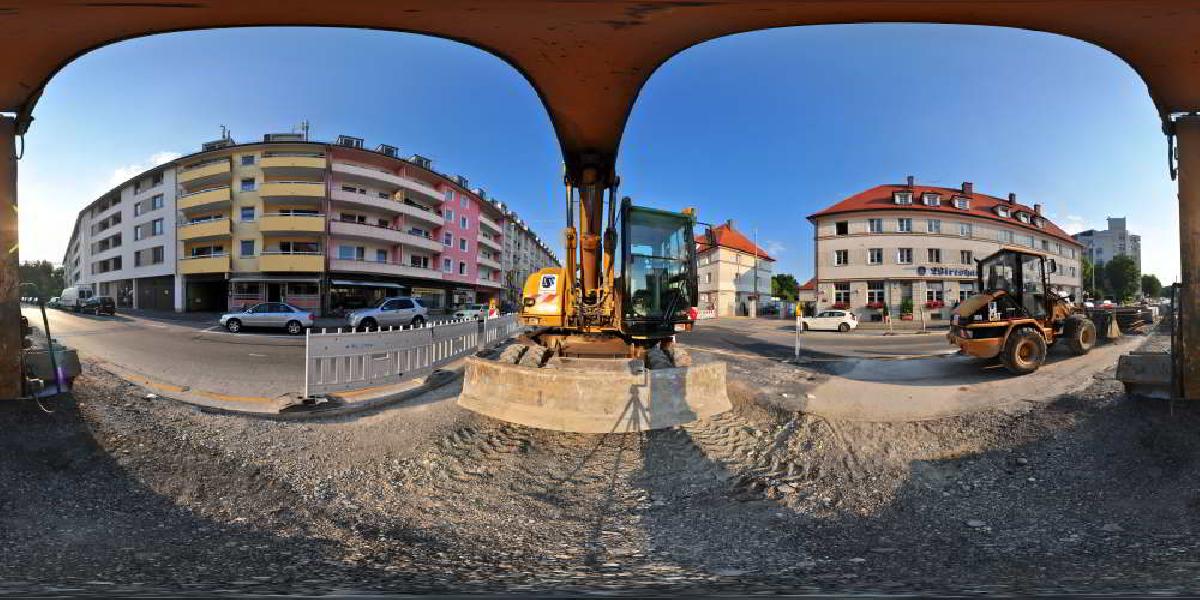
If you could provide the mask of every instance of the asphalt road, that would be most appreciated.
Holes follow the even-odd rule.
[[[800,335],[801,357],[815,360],[836,360],[850,358],[910,357],[953,353],[955,349],[948,344],[942,332],[920,333],[901,333],[894,336],[884,336],[880,330],[858,330],[849,333],[827,332],[807,332]],[[791,320],[720,318],[700,321],[692,332],[680,334],[678,341],[703,350],[731,351],[777,358],[790,358],[794,355],[795,329]]]
[[[274,398],[287,393],[300,393],[304,380],[304,337],[255,334],[236,335],[221,331],[207,331],[215,323],[197,322],[168,322],[130,315],[102,316],[82,315],[56,310],[47,310],[52,335],[61,343],[76,349],[84,357],[109,363],[119,368],[139,374],[150,380],[220,394]],[[22,306],[22,311],[39,330],[36,335],[41,335],[41,316],[36,308]]]

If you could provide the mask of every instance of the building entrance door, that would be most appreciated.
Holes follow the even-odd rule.
[[[282,285],[278,283],[267,283],[267,302],[282,302],[282,290],[281,292]]]

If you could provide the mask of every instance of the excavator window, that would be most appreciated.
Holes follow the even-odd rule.
[[[625,236],[623,259],[628,301],[625,305],[626,316],[634,320],[663,320],[669,323],[688,310],[692,303],[692,261],[694,243],[691,216],[637,207],[629,207],[623,225]]]

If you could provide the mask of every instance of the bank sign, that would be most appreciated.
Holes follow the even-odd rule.
[[[927,276],[934,277],[974,278],[977,272],[973,269],[945,267],[931,267],[919,266],[917,269],[917,275],[923,277]]]

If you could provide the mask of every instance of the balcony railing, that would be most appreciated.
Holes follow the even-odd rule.
[[[289,252],[277,250],[262,251],[259,260],[259,270],[266,272],[320,272],[325,270],[325,255],[321,252]]]
[[[330,266],[331,271],[340,271],[420,278],[438,280],[442,279],[442,273],[436,270],[393,261],[374,261],[362,259],[351,259],[331,257]]]
[[[318,153],[266,153],[260,161],[260,166],[265,172],[280,173],[293,173],[298,174],[309,173],[315,170],[324,171],[326,164],[325,155]]]
[[[477,277],[477,283],[483,285],[493,287],[500,287],[502,286],[501,282],[493,280],[489,278],[483,277]]]
[[[232,235],[229,217],[220,216],[187,222],[179,225],[177,235],[180,240],[191,240],[215,238]]]
[[[477,238],[478,242],[482,244],[486,245],[498,251],[502,250],[501,244],[497,241],[488,236],[480,234]]]
[[[268,181],[263,183],[259,191],[260,196],[267,198],[300,198],[304,199],[323,198],[326,194],[325,182],[316,181]]]
[[[265,213],[259,218],[259,230],[263,232],[288,232],[321,233],[325,231],[325,215],[321,213],[313,214]]]
[[[180,210],[185,210],[201,208],[208,208],[220,204],[230,203],[231,199],[231,190],[229,186],[222,186],[203,189],[180,196],[176,202]]]
[[[227,178],[231,172],[231,161],[225,157],[192,164],[184,167],[178,176],[178,182],[183,185],[194,185],[218,178]]]
[[[488,228],[497,233],[501,233],[502,231],[499,225],[494,221],[489,218],[484,216],[481,214],[478,218],[480,225]]]
[[[181,257],[179,264],[180,273],[185,274],[224,273],[230,272],[230,258],[228,254],[224,253],[214,254],[189,256]]]

